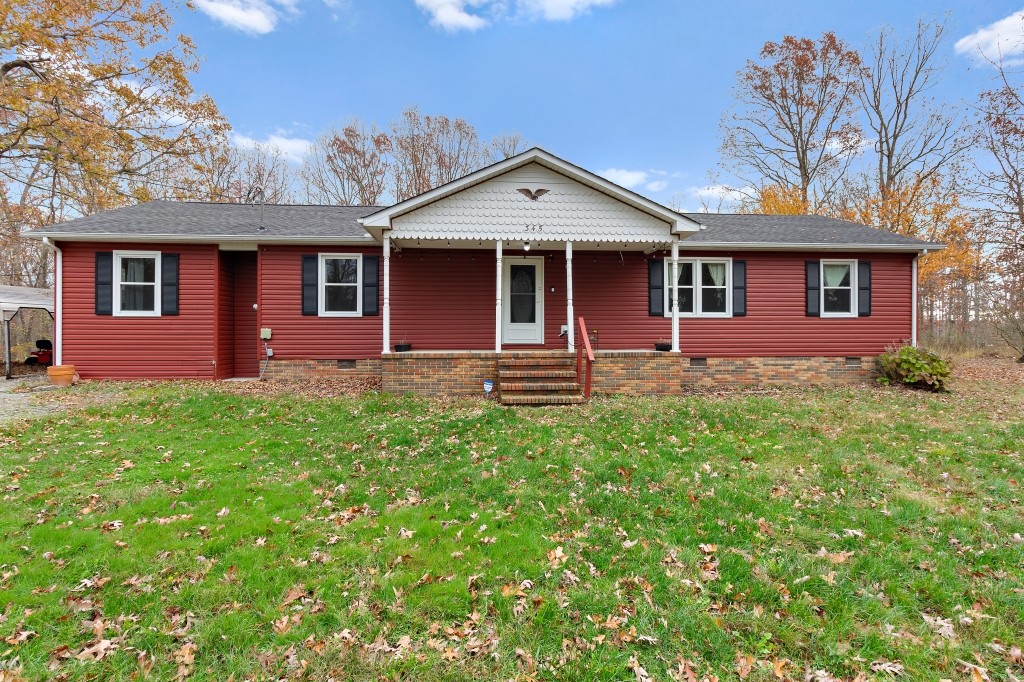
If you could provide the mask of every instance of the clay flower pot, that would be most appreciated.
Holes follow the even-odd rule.
[[[47,368],[47,373],[51,383],[56,386],[69,386],[73,384],[76,377],[76,374],[74,365],[56,365]]]

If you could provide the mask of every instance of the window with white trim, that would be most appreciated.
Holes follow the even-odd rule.
[[[679,314],[684,317],[732,317],[732,259],[708,258],[706,259],[679,259],[678,265],[677,289],[679,297]],[[671,317],[672,312],[671,286],[665,286],[665,317]],[[672,258],[666,258],[664,267],[666,283],[670,282],[672,266]]]
[[[320,316],[360,316],[362,312],[362,257],[358,254],[319,254],[319,273],[318,304]]]
[[[821,317],[857,317],[857,260],[822,260],[820,265],[821,269]]]
[[[161,280],[161,261],[160,252],[114,251],[113,256],[113,315],[118,316],[157,316],[161,314],[159,284]]]

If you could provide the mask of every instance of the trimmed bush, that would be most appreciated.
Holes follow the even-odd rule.
[[[882,376],[877,380],[885,385],[898,384],[939,392],[947,391],[946,385],[951,378],[952,369],[948,362],[935,353],[909,345],[904,345],[897,348],[891,348],[877,358]]]

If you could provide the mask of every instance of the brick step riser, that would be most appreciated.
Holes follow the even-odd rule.
[[[502,394],[514,392],[535,392],[539,391],[556,392],[563,392],[570,391],[577,392],[581,389],[577,383],[501,383],[500,388]]]
[[[575,367],[575,360],[571,358],[562,359],[558,358],[551,358],[549,359],[505,359],[499,360],[498,367],[524,367],[528,368],[537,367],[548,367],[552,366],[563,367]]]
[[[509,405],[541,406],[548,405],[563,405],[580,404],[584,402],[583,397],[579,395],[539,396],[531,396],[514,395],[502,398],[502,404]]]
[[[523,370],[521,371],[503,371],[499,372],[499,377],[500,381],[524,381],[532,379],[548,380],[551,379],[577,379],[575,370]]]

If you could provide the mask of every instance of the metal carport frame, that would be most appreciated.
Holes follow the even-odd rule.
[[[4,349],[5,377],[10,380],[12,376],[12,365],[10,335],[10,321],[21,308],[46,310],[53,317],[55,310],[54,293],[52,289],[8,286],[0,286],[0,318],[2,318],[2,334]]]

